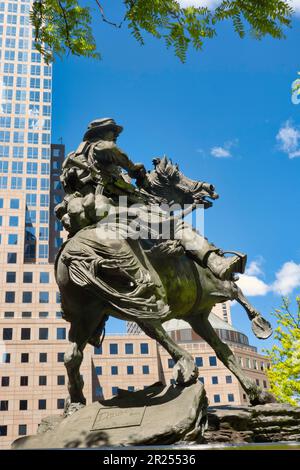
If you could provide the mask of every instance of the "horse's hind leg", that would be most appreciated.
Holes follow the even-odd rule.
[[[101,333],[99,330],[100,325],[104,326],[106,315],[101,310],[101,305],[97,302],[84,303],[77,305],[72,312],[74,319],[71,323],[69,334],[69,339],[71,343],[69,350],[65,353],[64,362],[68,376],[68,380],[69,402],[84,405],[86,402],[83,392],[84,383],[80,373],[80,368],[83,358],[83,352],[86,345],[91,339],[95,340]],[[77,308],[81,306],[80,315]]]
[[[137,323],[144,332],[149,336],[154,339],[166,349],[175,362],[173,370],[173,378],[177,384],[186,385],[196,381],[198,374],[198,369],[195,365],[193,357],[186,351],[176,344],[164,329],[159,321],[139,321]]]
[[[77,342],[73,342],[70,346],[69,350],[65,352],[64,359],[64,364],[66,368],[68,376],[69,403],[79,403],[83,405],[86,405],[86,400],[83,394],[83,389],[84,383],[81,377],[80,372],[80,368],[83,358],[83,345],[79,346]]]
[[[226,367],[234,374],[249,397],[251,404],[257,404],[269,401],[267,395],[262,392],[256,385],[256,384],[245,375],[233,353],[227,344],[221,341],[213,327],[211,325],[208,319],[208,314],[201,312],[203,313],[196,313],[184,320],[189,322],[194,331],[206,341],[212,348],[215,352],[217,356]]]

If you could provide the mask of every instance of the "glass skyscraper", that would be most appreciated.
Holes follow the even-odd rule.
[[[9,1],[5,0],[0,3],[0,32],[1,54],[0,91],[0,187],[1,195],[5,194],[5,200],[8,204],[6,216],[2,222],[6,232],[2,234],[1,244],[6,256],[0,262],[12,264],[29,263],[34,262],[38,264],[48,262],[50,173],[52,66],[45,64],[41,56],[34,48],[33,33],[29,20],[30,0]]]

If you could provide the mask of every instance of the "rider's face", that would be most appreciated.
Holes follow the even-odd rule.
[[[116,136],[114,132],[112,131],[108,131],[103,134],[103,140],[111,141],[115,141],[116,140]]]

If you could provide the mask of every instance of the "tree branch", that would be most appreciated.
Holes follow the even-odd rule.
[[[125,16],[119,24],[111,21],[106,18],[105,13],[103,7],[99,1],[100,0],[95,0],[98,7],[99,8],[101,17],[103,22],[104,22],[119,29],[121,28],[125,19]]]

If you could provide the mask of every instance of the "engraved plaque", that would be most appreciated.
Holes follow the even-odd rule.
[[[146,406],[138,408],[100,408],[97,414],[91,430],[93,431],[98,430],[102,430],[120,428],[134,426],[140,426],[142,422],[145,412]]]

